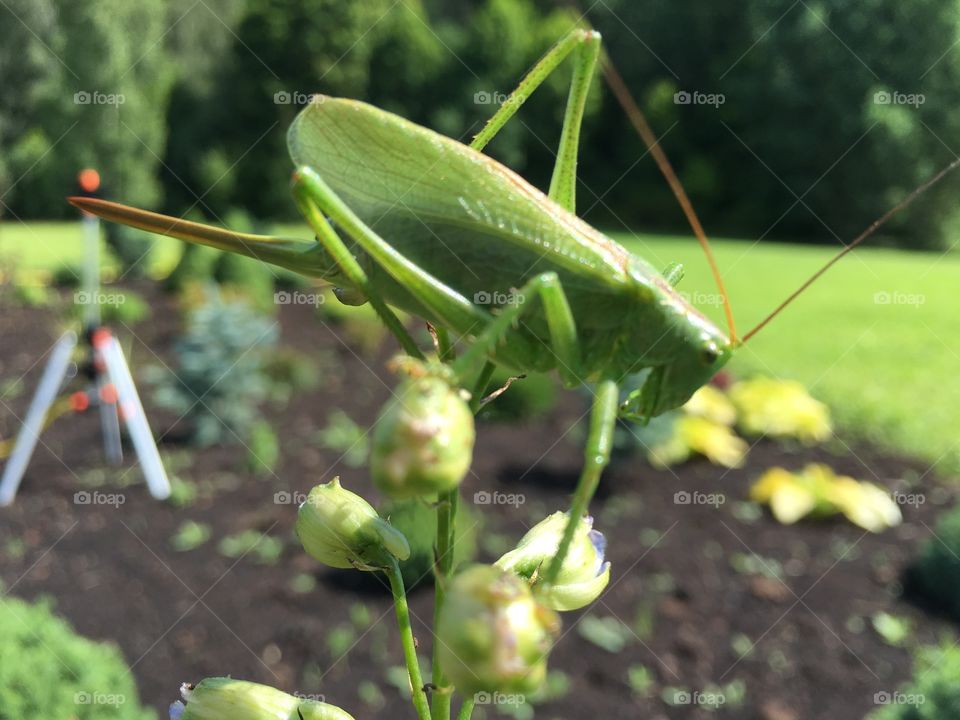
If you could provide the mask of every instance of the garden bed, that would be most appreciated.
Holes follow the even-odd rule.
[[[765,441],[753,447],[744,468],[728,471],[699,460],[666,471],[654,471],[639,457],[622,460],[606,473],[593,509],[598,527],[608,535],[611,585],[592,608],[565,616],[564,634],[551,658],[553,697],[535,708],[538,718],[859,718],[875,707],[875,693],[891,692],[910,675],[911,653],[878,634],[872,620],[883,612],[912,622],[912,642],[934,642],[946,626],[898,597],[901,572],[954,493],[939,487],[925,465],[863,447],[791,448]],[[350,468],[313,440],[332,412],[340,408],[364,428],[370,426],[394,382],[384,368],[389,350],[369,358],[340,338],[336,327],[315,319],[309,306],[281,306],[281,342],[327,359],[321,386],[269,415],[280,437],[281,460],[274,477],[258,478],[244,470],[243,453],[230,446],[193,451],[175,441],[184,434],[172,417],[152,410],[149,390],[143,394],[155,433],[166,435],[176,474],[202,487],[197,499],[181,508],[152,500],[129,462],[120,473],[130,485],[104,484],[96,416],[62,419],[44,436],[14,507],[0,510],[0,580],[17,597],[54,596],[58,610],[85,636],[117,642],[132,668],[144,701],[164,714],[180,682],[227,674],[334,701],[360,718],[397,718],[402,659],[389,594],[377,577],[329,571],[307,557],[292,537],[296,495],[340,473],[346,486],[374,497],[365,469]],[[545,514],[564,507],[579,470],[585,406],[575,393],[563,393],[559,410],[528,425],[487,424],[480,426],[473,470],[463,485],[464,504],[490,499],[481,509],[480,556],[491,560]],[[889,486],[902,477],[922,477],[923,504],[903,505],[904,524],[875,536],[839,519],[784,527],[745,501],[751,481],[773,464],[796,469],[811,461],[828,462],[840,472]],[[25,374],[25,390],[3,399],[0,436],[12,434],[43,366],[35,363],[57,337],[55,312],[30,307],[11,312],[7,296],[0,320],[0,381]],[[168,361],[180,320],[175,304],[149,283],[135,286],[151,304],[154,316],[135,328],[116,328],[135,369]],[[283,541],[279,557],[257,550],[232,558],[219,540],[251,528]],[[412,593],[411,609],[422,656],[429,657],[432,593],[423,586]],[[190,551],[176,551],[170,541],[186,519],[211,526],[211,540]],[[105,493],[122,493],[123,505],[75,504],[74,492],[95,487]],[[719,692],[727,702],[715,713],[698,703]]]

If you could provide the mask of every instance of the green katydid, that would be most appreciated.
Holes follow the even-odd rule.
[[[584,513],[608,458],[616,417],[648,418],[683,404],[728,361],[739,342],[727,303],[729,336],[696,310],[673,288],[679,273],[672,269],[662,273],[574,215],[577,150],[586,97],[600,54],[600,35],[580,28],[562,39],[536,64],[468,146],[369,105],[353,100],[316,97],[296,118],[287,135],[294,166],[293,195],[316,237],[316,242],[232,232],[95,199],[71,198],[77,207],[113,221],[256,258],[336,285],[344,302],[370,302],[410,354],[420,354],[389,306],[407,310],[472,342],[453,364],[454,373],[464,382],[484,359],[519,372],[557,370],[565,385],[595,384],[584,471],[571,508],[571,519]],[[571,53],[575,63],[556,162],[548,194],[543,194],[509,169],[480,152],[545,78]],[[959,159],[910,196],[846,247],[831,263],[861,242],[892,215],[958,165]],[[625,376],[648,369],[644,385],[621,405],[618,388]],[[571,521],[557,556],[563,558],[574,526]],[[557,558],[544,576],[548,582],[559,568]],[[503,300],[492,306],[480,303],[487,298]],[[623,88],[612,84],[621,102]]]

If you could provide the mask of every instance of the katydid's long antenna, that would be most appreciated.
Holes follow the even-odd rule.
[[[765,318],[746,334],[742,339],[741,344],[746,342],[755,335],[827,271],[832,266],[861,243],[872,235],[895,215],[910,205],[920,196],[951,172],[960,166],[960,157],[952,162],[927,181],[915,189],[896,205],[867,227],[864,231],[848,244],[816,272],[795,291],[791,294]]]
[[[682,185],[640,109],[613,63],[607,52],[603,49],[601,57],[602,70],[606,81],[631,123],[646,145],[675,196],[703,250],[717,286],[721,294],[731,342],[738,344],[733,313],[729,298],[722,276],[708,240],[697,215]]]

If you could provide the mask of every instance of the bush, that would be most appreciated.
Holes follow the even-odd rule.
[[[388,503],[380,509],[380,515],[389,520],[390,524],[404,534],[410,546],[411,553],[408,559],[400,563],[405,585],[410,589],[421,583],[433,581],[432,571],[436,541],[436,510],[420,500],[414,499]],[[456,544],[454,548],[454,568],[473,559],[476,553],[476,526],[479,519],[462,502],[457,509],[456,520]]]
[[[960,505],[943,515],[938,523],[935,536],[927,540],[908,572],[907,584],[910,591],[940,611],[956,619],[960,619],[960,594],[957,590],[960,585]]]
[[[124,298],[122,302],[107,304],[101,307],[101,314],[104,323],[109,324],[116,323],[128,326],[144,321],[151,316],[151,305],[140,295],[128,290],[118,294]]]
[[[919,651],[913,678],[908,684],[891,697],[888,693],[878,693],[874,701],[890,703],[869,716],[869,720],[951,720],[960,717],[960,684],[956,681],[960,674],[960,647],[951,644],[940,647],[927,647]]]
[[[273,305],[274,272],[272,267],[261,261],[228,252],[221,252],[212,267],[212,277],[219,285],[231,287],[250,299],[258,308],[267,309]],[[248,214],[241,210],[232,210],[224,216],[223,223],[231,230],[241,233],[255,233],[263,231]]]
[[[223,440],[232,441],[248,438],[253,426],[260,417],[259,405],[270,393],[270,381],[263,369],[266,361],[264,351],[276,343],[276,327],[266,318],[256,313],[245,302],[224,300],[217,291],[207,293],[206,302],[190,314],[186,331],[176,342],[177,371],[175,375],[164,375],[155,395],[157,403],[187,418],[192,424],[192,440],[199,445],[209,445]]]
[[[265,421],[258,421],[252,427],[248,439],[248,453],[247,462],[249,469],[257,475],[263,477],[273,475],[280,458],[280,451],[279,438],[269,423]]]
[[[21,720],[25,718],[70,718],[74,720],[144,720],[155,716],[140,704],[132,677],[121,655],[115,647],[85,639],[75,634],[66,622],[53,615],[46,603],[32,604],[8,597],[0,602],[0,720]]]
[[[148,268],[153,236],[146,232],[128,226],[111,223],[106,223],[104,227],[106,243],[119,262],[122,276],[129,278],[142,277]]]

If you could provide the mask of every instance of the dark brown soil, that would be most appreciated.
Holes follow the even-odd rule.
[[[144,700],[164,715],[181,682],[228,674],[327,699],[363,718],[414,717],[395,687],[401,656],[389,599],[378,579],[326,570],[305,556],[291,536],[296,505],[274,502],[279,490],[303,491],[340,473],[348,487],[374,497],[364,470],[350,469],[311,439],[334,409],[342,409],[364,427],[372,422],[392,383],[383,366],[390,352],[363,359],[305,307],[281,307],[282,341],[307,352],[326,350],[340,366],[316,392],[304,393],[270,416],[281,438],[282,460],[274,478],[256,479],[243,468],[243,452],[232,446],[196,451],[178,474],[220,489],[182,509],[150,499],[133,464],[124,465],[125,485],[112,480],[100,490],[124,494],[122,507],[74,504],[74,493],[102,468],[95,415],[64,418],[44,436],[14,507],[0,510],[0,577],[6,590],[25,598],[52,595],[59,611],[85,636],[117,642],[131,666]],[[872,627],[871,618],[880,611],[911,618],[914,642],[934,641],[943,626],[899,598],[901,571],[952,495],[924,476],[925,504],[904,507],[904,525],[877,536],[839,520],[782,527],[765,514],[748,520],[741,505],[751,480],[774,463],[791,468],[820,459],[849,474],[890,484],[927,468],[873,449],[789,449],[763,441],[752,449],[746,469],[727,472],[699,460],[665,472],[652,471],[639,458],[622,461],[606,475],[594,508],[598,526],[607,533],[613,572],[609,590],[586,612],[568,614],[550,667],[568,674],[568,691],[535,709],[541,718],[725,718],[779,720],[859,718],[874,707],[874,693],[892,690],[910,674],[910,651],[887,644]],[[481,491],[521,494],[523,504],[474,506],[484,523],[481,557],[517,538],[544,514],[564,507],[578,470],[583,407],[581,398],[568,392],[548,419],[525,425],[486,425],[480,428],[474,470],[462,489],[467,504]],[[9,297],[0,300],[0,381],[24,375],[25,391],[1,399],[0,437],[15,431],[48,350],[59,332],[52,311],[13,307]],[[135,328],[117,328],[135,370],[168,358],[179,320],[172,303],[147,284],[136,287],[151,300],[153,318]],[[218,553],[218,539],[252,527],[284,540],[285,550],[276,564],[259,564],[254,553],[235,559]],[[661,697],[672,688],[703,693],[735,681],[744,683],[743,704],[711,713],[696,704],[667,705]],[[585,615],[620,618],[627,627],[620,652],[607,651],[583,638],[578,627]],[[187,519],[211,524],[214,538],[197,549],[177,553],[169,539]],[[423,588],[413,593],[414,625],[423,656],[429,657],[432,591]],[[150,392],[143,394],[156,433],[176,438],[184,429],[151,408]],[[721,506],[675,503],[675,492],[723,493]],[[645,665],[655,682],[644,696],[630,686],[629,670]],[[296,592],[290,581],[305,572],[320,581],[311,592]],[[184,447],[166,442],[163,450],[183,454]]]

